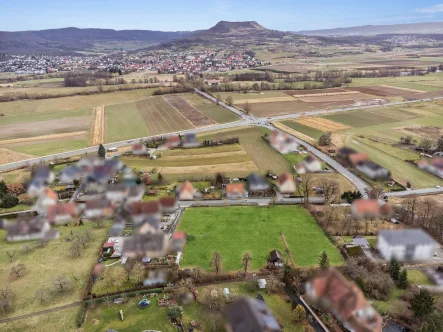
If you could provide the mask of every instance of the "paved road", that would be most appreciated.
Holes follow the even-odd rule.
[[[266,127],[270,129],[278,129],[270,125],[269,121],[276,121],[304,116],[306,114],[293,114],[263,118],[258,118],[252,115],[248,115],[236,108],[228,105],[222,101],[219,101],[219,105],[238,115],[241,119],[234,122],[181,131],[166,133],[162,135],[144,137],[123,141],[104,144],[105,148],[126,146],[142,140],[146,141],[153,140],[170,135],[176,134],[197,133],[251,125]],[[92,153],[98,151],[98,146],[95,146],[87,148],[55,154],[37,158],[0,165],[0,172],[28,166],[39,163],[81,155],[87,153]],[[309,151],[324,161],[337,171],[342,174],[355,185],[360,192],[365,194],[365,189],[369,186],[365,182],[347,170],[334,160],[311,145],[295,137],[293,138]],[[380,105],[363,106],[350,108],[344,108],[332,110],[321,110],[309,112],[309,115],[319,115],[363,109],[382,107],[442,99],[443,97],[432,98],[402,102],[397,102]],[[217,102],[217,99],[202,91],[195,89],[195,92],[213,102]],[[420,189],[426,193],[437,193],[436,188],[429,188],[427,189]],[[405,193],[397,192],[397,196],[405,196],[414,194],[409,192]],[[396,193],[390,193],[393,197]],[[415,194],[421,193],[417,192]]]
[[[411,190],[399,191],[385,193],[386,196],[391,197],[403,197],[417,195],[425,195],[429,194],[430,195],[443,193],[443,188],[433,187],[435,188],[428,188]]]
[[[180,207],[203,206],[216,206],[249,205],[269,205],[274,202],[284,204],[300,204],[304,202],[304,198],[285,198],[251,198],[237,199],[227,200],[229,199],[221,200],[216,200],[194,201],[180,201],[179,203]],[[308,202],[315,204],[324,204],[324,197],[310,197]]]

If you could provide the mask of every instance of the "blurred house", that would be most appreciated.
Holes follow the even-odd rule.
[[[348,280],[336,269],[329,268],[322,270],[315,275],[313,279],[306,283],[306,296],[313,300],[325,309],[329,311],[339,320],[343,323],[344,327],[351,331],[362,332],[367,332],[371,331],[378,332],[382,332],[383,322],[381,317],[373,308],[365,298],[364,294],[356,284]]]
[[[320,160],[310,153],[303,161],[296,166],[296,170],[297,174],[301,174],[312,173],[318,172],[322,170],[322,164]]]
[[[27,194],[34,198],[40,196],[43,191],[44,191],[48,184],[50,184],[54,181],[55,177],[54,173],[52,171],[49,166],[43,164],[39,164],[34,167],[32,173],[31,179],[27,186]]]
[[[115,206],[110,200],[104,199],[95,199],[86,201],[85,206],[84,217],[89,220],[106,219],[111,219],[114,214]]]
[[[47,220],[41,216],[37,216],[30,219],[19,219],[13,222],[9,222],[9,223],[5,220],[0,220],[1,226],[0,228],[7,230],[7,234],[6,239],[11,242],[21,241],[38,240],[42,239],[45,240],[51,240],[59,238],[59,232],[55,230],[51,230],[51,226]]]
[[[168,214],[173,214],[178,208],[178,206],[177,201],[175,197],[161,197],[160,199],[159,197],[159,201],[161,209],[162,212]]]
[[[129,186],[125,184],[119,183],[117,184],[108,184],[106,188],[105,195],[106,198],[115,204],[121,203],[128,197],[129,191]]]
[[[418,163],[418,167],[431,173],[442,178],[443,178],[443,158],[439,157],[434,157],[433,159],[429,160],[420,160]]]
[[[417,261],[432,259],[435,252],[436,242],[427,233],[420,229],[403,229],[401,230],[382,230],[378,232],[377,241],[377,248],[383,257],[388,261],[395,259],[402,262]]]
[[[295,193],[296,189],[296,185],[295,181],[293,177],[287,173],[283,173],[278,179],[278,181],[277,185],[280,192],[280,193],[285,194],[290,194]]]
[[[143,185],[133,185],[129,187],[129,189],[128,194],[126,198],[126,205],[128,205],[128,206],[134,202],[138,202],[141,201],[143,196],[145,192],[145,186]]]
[[[166,253],[169,245],[168,240],[166,234],[162,232],[156,233],[149,233],[141,235],[136,235],[126,238],[125,239],[123,245],[123,256],[130,258],[142,258],[147,257],[152,258],[163,257]]]
[[[57,204],[58,198],[58,194],[48,187],[46,187],[39,195],[33,208],[33,210],[37,211],[37,212],[45,214],[50,206]]]
[[[180,145],[181,141],[180,137],[177,135],[170,135],[169,137],[168,135],[166,142],[157,149],[162,150],[171,149],[177,147]]]
[[[367,155],[368,154],[355,152],[348,155],[348,159],[351,166],[352,165],[354,167],[361,163],[365,163],[365,162],[369,161],[369,156]]]
[[[279,332],[281,329],[273,314],[266,305],[265,302],[250,297],[242,296],[228,306],[224,313],[225,318],[227,322],[226,329],[229,332]]]
[[[193,148],[198,147],[202,144],[197,140],[196,134],[194,133],[187,133],[182,137],[182,141],[181,143],[182,147],[187,148]]]
[[[264,191],[269,190],[270,186],[268,180],[264,177],[256,173],[251,173],[248,177],[247,179],[248,191]]]
[[[352,202],[351,208],[352,215],[358,218],[374,218],[378,217],[389,218],[393,215],[393,210],[391,206],[387,203],[374,199],[357,199]]]
[[[137,144],[132,145],[131,150],[132,154],[138,156],[144,156],[148,154],[148,152],[147,148],[144,144],[140,143],[135,143]]]
[[[71,166],[67,166],[62,169],[59,175],[59,182],[62,183],[72,183],[74,180],[79,179],[83,176],[83,173],[80,168],[79,168],[75,165],[69,165]]]
[[[225,192],[226,198],[231,199],[239,199],[245,197],[245,188],[244,183],[229,183],[231,184],[226,184],[225,188]]]
[[[182,231],[177,231],[172,234],[171,243],[171,250],[176,252],[179,251],[183,251],[184,246],[186,242],[186,233]]]
[[[357,163],[355,167],[356,169],[372,179],[388,179],[390,175],[390,171],[387,169],[383,167],[378,164],[371,161],[362,161],[358,163]]]
[[[281,153],[284,154],[297,151],[299,146],[295,139],[290,136],[287,134],[279,130],[273,130],[270,136],[269,141],[272,147]]]
[[[49,206],[47,212],[47,216],[48,220],[51,225],[59,225],[66,224],[72,221],[77,221],[79,218],[79,213],[78,208],[76,204],[71,202],[66,203],[61,203]]]
[[[159,202],[155,200],[150,201],[142,202],[135,202],[131,204],[131,216],[135,226],[136,225],[140,224],[146,219],[152,219],[160,221],[162,216]]]
[[[177,188],[177,198],[180,200],[192,200],[194,199],[195,191],[191,183],[192,182],[186,181],[182,186],[178,187]]]

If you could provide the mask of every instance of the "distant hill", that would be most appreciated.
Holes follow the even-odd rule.
[[[260,31],[262,32],[268,30],[262,26],[254,21],[232,22],[224,21],[220,21],[214,26],[207,30],[202,31],[199,33],[212,34],[228,34],[244,33]]]
[[[382,34],[443,34],[443,22],[431,22],[427,23],[398,24],[392,25],[371,25],[352,27],[330,29],[297,31],[296,33],[303,35],[335,36],[342,36],[361,35],[368,36]]]
[[[141,44],[140,48],[159,43],[187,36],[191,32],[168,32],[145,30],[124,30],[102,29],[81,29],[73,27],[68,28],[28,31],[10,32],[0,31],[0,52],[11,53],[24,53],[28,52],[41,53],[68,53],[78,51],[91,51],[97,48],[98,43],[102,47],[106,47],[106,44],[111,44],[120,43],[125,44],[137,42]]]

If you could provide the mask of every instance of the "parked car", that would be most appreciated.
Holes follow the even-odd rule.
[[[399,224],[399,221],[395,218],[391,218],[391,222],[395,224]]]
[[[146,299],[141,300],[138,304],[139,308],[143,309],[148,308],[151,304],[151,302]]]
[[[145,257],[142,259],[142,263],[149,263],[153,260],[149,257]]]

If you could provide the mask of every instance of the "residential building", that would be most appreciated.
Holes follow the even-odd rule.
[[[245,188],[244,183],[230,183],[225,185],[225,194],[226,198],[231,199],[237,199],[244,198],[245,196]]]
[[[192,182],[186,181],[182,186],[178,187],[177,188],[177,198],[180,200],[192,200],[194,199],[195,191],[191,183]]]
[[[160,205],[162,213],[171,214],[175,213],[178,208],[177,201],[175,197],[160,197],[159,200]]]
[[[37,216],[31,219],[19,219],[13,222],[8,223],[6,220],[0,220],[1,226],[0,228],[7,230],[7,234],[6,239],[11,242],[21,241],[38,240],[51,240],[59,238],[59,232],[55,230],[51,230],[51,226],[47,220],[41,216]]]
[[[355,167],[356,169],[372,179],[388,179],[390,175],[390,171],[387,169],[383,167],[378,164],[371,161],[363,161],[358,163]]]
[[[280,193],[285,194],[291,194],[295,193],[296,189],[296,185],[295,181],[293,177],[287,173],[283,173],[278,179],[277,184]]]
[[[49,206],[47,212],[47,216],[48,220],[51,225],[59,225],[66,224],[72,221],[77,221],[79,217],[78,209],[75,203],[70,202],[66,203],[61,203]]]
[[[88,200],[85,204],[84,217],[89,220],[105,219],[109,219],[113,217],[115,209],[115,205],[109,200],[105,199],[96,199],[92,200]]]
[[[284,154],[298,151],[298,147],[299,147],[298,143],[290,136],[286,133],[283,132],[279,130],[273,130],[270,136],[269,141],[272,147],[281,153]]]
[[[140,258],[147,257],[151,258],[162,257],[167,253],[168,245],[169,245],[168,240],[166,234],[162,232],[156,233],[149,233],[141,235],[136,235],[126,238],[123,244],[123,256],[130,258]]]
[[[342,322],[345,328],[351,331],[360,332],[382,332],[383,321],[380,315],[377,313],[366,299],[363,293],[356,284],[347,280],[338,270],[331,268],[321,270],[315,275],[313,279],[306,283],[306,296],[317,303],[325,309],[331,312],[338,320]]]
[[[436,242],[427,233],[420,229],[403,229],[399,230],[382,230],[378,232],[377,241],[377,248],[383,257],[388,261],[395,259],[402,262],[411,262],[424,261],[432,258],[435,252]]]
[[[268,180],[264,177],[256,173],[251,173],[248,177],[247,179],[248,191],[264,191],[269,190],[270,186]]]

